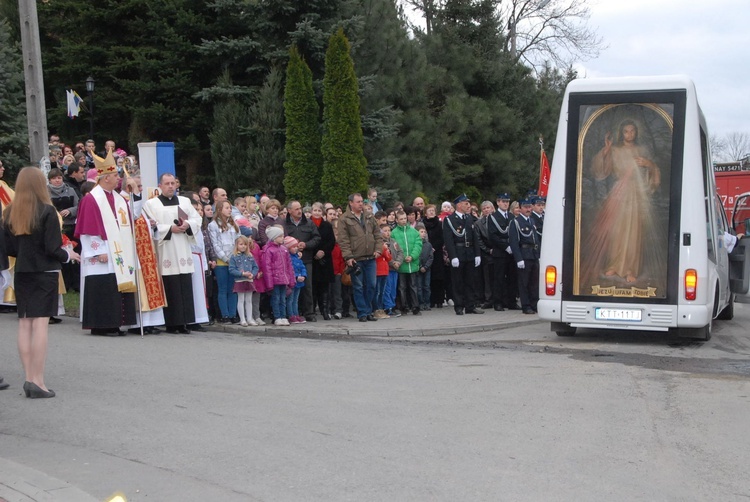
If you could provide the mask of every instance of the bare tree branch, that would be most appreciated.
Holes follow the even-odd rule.
[[[590,17],[590,11],[586,0],[502,0],[500,7],[500,14],[507,24],[506,50],[517,60],[522,61],[537,70],[550,60],[558,67],[569,67],[572,63],[597,57],[602,49],[606,48],[601,37],[586,24]]]
[[[725,151],[724,160],[729,161],[738,161],[750,156],[750,134],[743,132],[733,132],[726,135],[724,139]]]
[[[726,141],[715,134],[710,134],[709,139],[709,143],[713,161],[716,162],[721,162],[725,160],[726,156]]]
[[[435,20],[439,11],[444,6],[444,0],[401,0],[402,4],[420,13],[425,22],[425,31],[427,35],[432,34]]]

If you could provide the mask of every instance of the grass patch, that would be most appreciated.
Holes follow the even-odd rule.
[[[78,317],[79,313],[80,301],[80,294],[72,290],[63,295],[63,300],[65,308],[66,314],[73,317]]]

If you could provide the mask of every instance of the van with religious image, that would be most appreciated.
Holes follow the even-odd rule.
[[[551,321],[551,329],[561,336],[571,336],[580,328],[675,332],[679,335],[710,339],[713,319],[732,319],[736,295],[747,295],[750,243],[734,236],[717,194],[709,145],[709,132],[691,80],[684,76],[576,79],[567,86],[560,117],[545,214],[545,232],[540,261],[540,299],[536,308],[541,319]]]

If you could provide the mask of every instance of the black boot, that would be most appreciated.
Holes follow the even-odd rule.
[[[319,299],[319,308],[324,320],[328,321],[331,320],[331,315],[329,309],[329,300],[327,295],[321,295]]]

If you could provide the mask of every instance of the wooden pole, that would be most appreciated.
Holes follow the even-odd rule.
[[[36,0],[18,0],[19,11],[26,96],[27,117],[31,163],[38,165],[41,159],[49,156],[48,134],[42,68],[39,28],[36,4]]]

